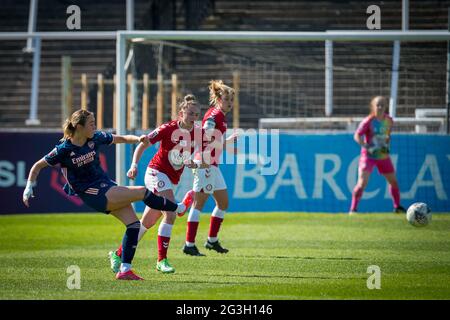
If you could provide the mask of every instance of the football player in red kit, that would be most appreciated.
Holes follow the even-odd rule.
[[[202,163],[194,162],[191,157],[195,150],[199,150],[202,142],[203,130],[194,123],[198,118],[200,110],[198,103],[193,95],[187,95],[179,106],[179,118],[164,124],[157,128],[148,135],[149,144],[140,144],[135,150],[131,166],[127,174],[130,179],[135,179],[137,175],[137,165],[144,151],[151,145],[160,142],[159,149],[148,165],[144,180],[147,187],[158,195],[163,195],[169,200],[174,199],[174,190],[179,182],[185,166],[190,168],[205,167]],[[176,270],[171,266],[167,258],[167,253],[173,226],[177,213],[157,210],[146,207],[141,220],[141,225],[138,242],[148,229],[154,225],[162,215],[164,216],[159,226],[158,233],[158,256],[156,269],[164,273],[172,273]],[[122,253],[121,246],[118,250],[110,252],[111,268],[115,271]],[[192,204],[194,191],[190,190],[182,202],[189,206]]]
[[[196,256],[204,256],[199,251],[195,244],[195,240],[199,223],[200,213],[209,196],[213,196],[216,204],[211,216],[208,237],[205,243],[205,249],[214,250],[220,253],[227,253],[228,249],[222,247],[218,240],[218,234],[226,211],[228,207],[228,197],[227,186],[223,176],[218,166],[218,160],[222,151],[227,145],[234,144],[237,137],[235,133],[225,140],[224,135],[227,129],[226,114],[232,110],[235,93],[233,89],[226,85],[220,80],[214,80],[210,82],[209,89],[210,107],[203,118],[202,127],[205,131],[210,143],[210,160],[204,160],[208,154],[207,147],[202,152],[204,162],[211,164],[210,168],[198,168],[193,170],[194,175],[193,190],[195,191],[194,202],[190,210],[187,222],[186,242],[182,251],[186,254]]]

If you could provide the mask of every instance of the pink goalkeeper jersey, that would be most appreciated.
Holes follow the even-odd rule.
[[[388,147],[390,138],[390,135],[393,123],[393,119],[389,115],[385,113],[382,120],[378,120],[375,116],[371,115],[368,116],[361,122],[356,131],[357,135],[364,135],[365,143],[376,146],[384,146]],[[389,157],[389,154],[384,150],[377,150],[370,155],[366,148],[361,148],[361,155],[374,159],[385,159]]]

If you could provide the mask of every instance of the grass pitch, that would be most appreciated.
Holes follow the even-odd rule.
[[[157,226],[151,228],[139,245],[134,262],[134,269],[147,280],[136,282],[116,281],[109,267],[107,252],[119,245],[124,228],[115,218],[98,214],[69,214],[0,216],[0,299],[300,299],[450,299],[450,215],[434,214],[432,223],[426,228],[416,228],[408,225],[403,215],[385,214],[362,214],[351,217],[341,214],[263,213],[228,214],[222,226],[221,243],[231,251],[225,255],[203,249],[209,223],[209,215],[202,215],[197,240],[198,248],[208,257],[193,257],[184,255],[181,251],[185,236],[186,217],[178,218],[175,225],[169,251],[169,258],[177,272],[173,274],[162,274],[155,271]],[[72,265],[80,266],[81,273],[81,290],[69,290],[66,285],[68,277],[67,268]],[[377,265],[381,270],[381,289],[368,290],[367,285],[367,267]]]

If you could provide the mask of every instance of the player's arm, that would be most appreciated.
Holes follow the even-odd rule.
[[[26,206],[29,207],[29,199],[34,196],[33,191],[33,187],[36,186],[37,177],[42,169],[48,166],[48,163],[43,159],[41,159],[35,163],[30,170],[27,182],[23,195],[23,201]]]
[[[373,145],[370,145],[364,142],[363,137],[364,136],[357,133],[355,133],[354,138],[354,139],[361,147],[366,149],[371,155],[376,149]]]
[[[204,134],[208,141],[212,141],[212,137],[213,137],[215,131],[216,123],[213,117],[209,118],[204,122],[202,129],[204,130]]]
[[[367,150],[369,154],[373,154],[378,148],[372,144],[365,143],[363,139],[363,136],[356,133],[355,132],[354,139],[362,148],[363,148]]]
[[[151,145],[148,141],[144,143],[140,142],[133,154],[132,162],[130,168],[127,173],[128,178],[133,179],[137,178],[136,177],[138,172],[137,168],[140,160],[144,151]]]
[[[353,137],[355,142],[360,146],[366,149],[370,152],[372,151],[368,149],[371,147],[364,141],[363,136],[367,133],[368,125],[368,121],[364,120],[363,120],[358,127]]]
[[[225,139],[223,147],[225,149],[229,152],[235,154],[239,153],[238,152],[238,149],[235,143],[236,143],[239,136],[239,134],[235,129],[232,134],[226,139]]]
[[[390,151],[390,143],[392,130],[393,124],[393,120],[391,119],[389,119],[389,124],[386,133],[386,139],[382,148],[385,153],[389,153]]]
[[[239,136],[239,134],[236,130],[236,128],[231,135],[225,140],[225,144],[231,144],[235,142]]]
[[[387,136],[386,143],[389,147],[391,136],[393,124],[393,120],[391,119],[390,118],[389,123],[388,129],[386,134]]]
[[[138,136],[132,135],[113,135],[113,143],[118,144],[124,143],[129,144],[144,143],[148,143],[148,137],[145,135]]]
[[[362,147],[366,146],[365,145],[365,143],[363,139],[363,135],[360,135],[359,132],[355,132],[354,137],[353,137],[355,142]]]

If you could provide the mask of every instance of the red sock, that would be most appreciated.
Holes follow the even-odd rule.
[[[117,256],[121,257],[122,255],[122,243],[120,246],[116,251]]]
[[[208,237],[212,237],[210,238],[217,237],[218,233],[223,220],[222,218],[211,216],[210,221],[210,225]]]
[[[166,258],[167,258],[167,253],[169,245],[170,239],[170,237],[166,237],[158,235],[158,261],[160,261]]]
[[[357,209],[358,204],[362,196],[363,192],[362,188],[356,186],[353,191],[352,196],[352,201],[350,211],[356,211]]]
[[[199,222],[187,222],[186,241],[188,242],[195,243],[196,236],[198,228]]]
[[[396,208],[400,206],[400,192],[397,186],[396,188],[395,188],[390,185],[389,186],[389,190],[393,200],[394,208]]]

